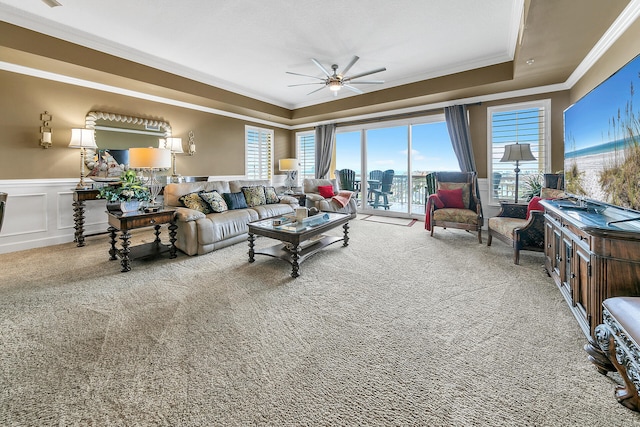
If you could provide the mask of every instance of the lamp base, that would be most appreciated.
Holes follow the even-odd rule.
[[[93,188],[93,185],[91,184],[86,184],[85,182],[81,181],[76,185],[76,190],[89,190]]]

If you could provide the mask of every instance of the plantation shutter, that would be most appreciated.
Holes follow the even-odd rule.
[[[547,170],[547,148],[549,131],[548,114],[548,105],[544,103],[531,103],[520,108],[489,108],[490,118],[489,123],[490,127],[491,161],[491,186],[494,190],[491,198],[495,201],[499,199],[513,199],[513,182],[515,178],[515,163],[509,162],[500,162],[505,150],[505,146],[516,143],[525,144],[530,144],[531,151],[536,160],[519,162],[520,174],[519,199],[526,187],[522,184],[528,175],[537,175]]]
[[[313,179],[315,176],[315,135],[312,131],[311,133],[304,133],[298,134],[298,161],[300,166],[299,173],[300,179],[309,178]]]
[[[271,130],[246,126],[246,175],[248,179],[271,179],[272,175],[272,161],[273,131]]]

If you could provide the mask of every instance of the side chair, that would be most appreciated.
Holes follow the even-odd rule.
[[[368,202],[375,209],[381,206],[386,210],[390,208],[390,204],[388,198],[389,195],[393,194],[392,187],[395,171],[391,169],[383,172],[380,187],[371,190],[375,200]],[[380,203],[381,196],[383,199],[383,204]]]

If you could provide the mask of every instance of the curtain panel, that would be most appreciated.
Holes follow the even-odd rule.
[[[315,127],[315,146],[316,150],[315,165],[315,177],[318,179],[328,179],[330,175],[330,171],[331,161],[335,145],[336,123],[324,125]]]

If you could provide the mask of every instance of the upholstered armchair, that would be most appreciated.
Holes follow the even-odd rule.
[[[433,237],[435,226],[463,229],[477,232],[478,242],[482,244],[482,231],[483,219],[480,201],[477,196],[476,185],[476,172],[436,172],[436,193],[429,196],[427,200],[425,223],[425,227]]]
[[[562,189],[543,187],[540,192],[540,196],[533,197],[528,204],[519,204],[507,202],[501,202],[501,210],[497,217],[493,217],[488,220],[488,236],[487,245],[491,246],[492,238],[495,237],[513,247],[514,251],[514,263],[519,265],[519,250],[544,251],[545,230],[544,225],[544,208],[539,204],[539,200],[562,198],[565,194]]]
[[[308,208],[314,207],[321,211],[344,213],[350,214],[354,218],[357,212],[357,207],[354,193],[350,191],[340,190],[335,179],[307,179],[303,180],[303,187],[306,198],[306,203]]]

